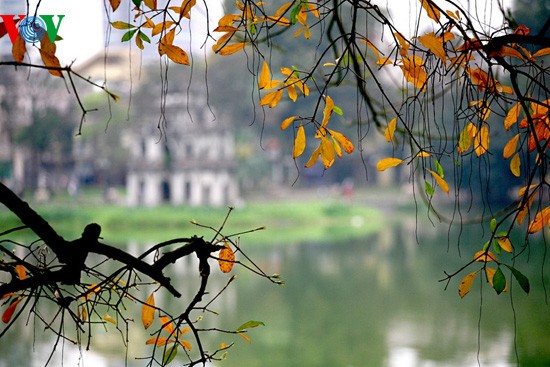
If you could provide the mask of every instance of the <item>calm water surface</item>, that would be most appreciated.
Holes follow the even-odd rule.
[[[516,366],[518,356],[521,366],[550,366],[550,307],[545,303],[541,280],[542,251],[539,255],[534,242],[529,265],[518,263],[515,267],[533,270],[527,274],[531,280],[532,292],[527,296],[512,282],[513,299],[508,293],[497,297],[489,287],[476,282],[471,293],[461,300],[457,292],[459,278],[452,281],[447,290],[440,281],[444,270],[451,271],[459,268],[474,252],[477,247],[461,245],[462,258],[458,258],[456,243],[449,247],[445,230],[434,231],[421,229],[417,234],[414,223],[403,223],[387,228],[375,235],[343,243],[322,244],[312,243],[290,244],[249,249],[249,253],[269,273],[280,273],[286,282],[285,288],[277,286],[237,268],[238,279],[216,306],[221,316],[208,315],[204,322],[212,326],[234,328],[249,320],[261,320],[267,325],[250,331],[251,344],[237,336],[217,335],[212,337],[213,344],[236,342],[226,360],[214,366],[273,367],[450,366]],[[108,367],[125,366],[124,358],[128,355],[128,366],[145,366],[144,362],[134,358],[144,357],[149,350],[142,342],[147,336],[139,324],[131,334],[131,344],[127,351],[123,346],[117,329],[108,324],[108,332],[99,327],[95,332],[91,352],[80,351],[68,342],[64,344],[63,355],[58,352],[50,365]],[[43,340],[44,331],[32,327],[32,322],[27,326],[21,326],[0,344],[0,366],[43,366],[53,343]],[[211,282],[214,287],[222,287],[228,278],[219,275]],[[183,282],[178,286],[190,296],[195,288],[187,282]],[[479,241],[474,234],[465,234],[462,242],[472,244]],[[187,276],[184,269],[174,277],[184,280]],[[139,307],[135,306],[135,317],[139,321]],[[422,245],[416,244],[417,235]]]

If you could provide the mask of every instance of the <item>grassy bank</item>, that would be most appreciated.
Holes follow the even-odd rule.
[[[378,231],[383,224],[379,210],[367,207],[363,204],[343,203],[338,200],[330,199],[322,200],[304,199],[298,200],[251,202],[240,208],[236,208],[231,214],[224,230],[225,234],[237,233],[264,226],[266,230],[256,231],[242,236],[242,241],[252,244],[289,244],[310,241],[339,241],[369,234]],[[203,235],[208,238],[215,233],[210,230],[196,226],[191,221],[217,228],[222,223],[228,211],[226,207],[217,209],[164,206],[153,208],[130,208],[119,205],[108,204],[99,205],[89,202],[67,201],[38,205],[32,205],[60,234],[69,239],[78,237],[85,225],[91,222],[98,222],[103,228],[102,235],[107,243],[125,243],[131,240],[141,244],[149,244],[177,237],[186,237],[194,234]],[[5,229],[18,224],[17,218],[3,208],[0,212],[0,227]]]

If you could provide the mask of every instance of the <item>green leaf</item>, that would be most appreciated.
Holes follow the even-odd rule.
[[[132,1],[135,5],[136,7],[140,7],[140,6],[142,2],[142,0],[132,0]]]
[[[432,185],[426,180],[425,181],[425,189],[428,196],[431,197],[434,195],[434,189]]]
[[[247,329],[252,328],[259,326],[265,326],[264,322],[251,320],[247,322],[238,327],[236,331],[239,332],[243,331]]]
[[[138,34],[139,37],[144,41],[149,43],[151,42],[149,37],[147,35],[140,31]]]
[[[122,42],[129,41],[137,31],[137,29],[135,29],[127,32],[122,36],[121,41]]]
[[[167,365],[173,361],[177,354],[177,350],[178,344],[175,344],[170,348],[164,351],[163,360],[162,364],[165,365]]]
[[[335,113],[341,116],[343,115],[343,110],[339,107],[335,105],[333,111]]]
[[[492,218],[490,222],[490,230],[491,232],[495,232],[497,224],[496,218]]]
[[[444,173],[443,168],[437,159],[434,159],[434,163],[436,171],[441,178],[444,178]]]
[[[484,251],[487,250],[487,249],[491,243],[490,241],[487,241],[483,246],[482,250]]]
[[[302,7],[302,3],[301,1],[296,5],[295,5],[290,14],[290,19],[292,24],[295,24],[297,20],[297,16],[299,13]]]
[[[521,272],[514,268],[508,265],[506,265],[511,271],[513,276],[514,276],[523,290],[528,294],[530,290],[530,284],[528,278],[521,273]]]
[[[501,254],[502,251],[501,250],[500,243],[499,245],[498,240],[494,240],[493,239],[492,244],[494,250],[497,254]]]
[[[497,294],[499,294],[503,292],[506,286],[506,280],[504,275],[499,265],[493,277],[493,287]]]

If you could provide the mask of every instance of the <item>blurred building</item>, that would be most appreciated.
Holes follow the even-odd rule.
[[[167,96],[165,112],[167,118],[159,130],[151,120],[142,125],[140,131],[127,134],[123,142],[131,149],[127,177],[127,203],[132,206],[141,205],[151,206],[167,203],[178,205],[184,204],[194,206],[214,206],[235,205],[240,199],[238,184],[235,173],[236,168],[235,159],[234,138],[228,126],[214,120],[207,107],[206,100],[198,93],[193,95],[192,104],[186,109],[181,107],[186,98],[185,93],[172,93]]]

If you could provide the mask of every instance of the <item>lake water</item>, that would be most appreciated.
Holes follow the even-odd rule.
[[[205,322],[218,327],[236,328],[247,320],[261,320],[267,325],[249,331],[250,343],[238,336],[217,334],[207,341],[217,346],[221,342],[237,344],[229,350],[227,359],[213,366],[266,367],[281,367],[444,366],[516,366],[518,356],[521,366],[550,366],[550,307],[545,302],[541,271],[543,255],[541,243],[531,242],[530,263],[518,262],[515,266],[529,276],[532,288],[530,295],[525,295],[515,281],[511,284],[513,297],[508,292],[498,297],[488,284],[475,283],[470,294],[463,299],[458,296],[457,286],[464,273],[451,282],[446,291],[441,281],[445,270],[451,272],[459,268],[476,250],[476,234],[463,234],[461,249],[462,259],[458,257],[456,243],[448,244],[447,231],[418,228],[414,220],[391,225],[371,236],[341,243],[305,243],[253,248],[248,253],[269,273],[280,273],[287,285],[279,287],[240,268],[234,270],[238,278],[215,306],[221,316],[205,315]],[[96,329],[91,352],[81,351],[70,343],[60,344],[51,366],[78,366],[111,367],[125,366],[126,354],[128,366],[145,366],[146,362],[135,357],[145,357],[150,349],[142,343],[146,335],[138,321],[135,330],[130,330],[130,347],[126,350],[115,327],[107,324],[108,333],[101,326]],[[24,325],[19,319],[19,326],[0,342],[0,366],[43,366],[48,357],[53,341],[45,338],[44,330]],[[185,268],[176,278],[183,280],[179,287],[191,294],[194,288],[185,281],[187,275]],[[211,285],[220,289],[229,276],[216,274]],[[135,304],[135,319],[139,321],[141,308]]]

